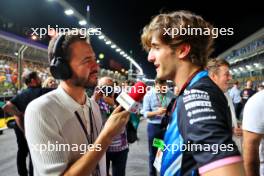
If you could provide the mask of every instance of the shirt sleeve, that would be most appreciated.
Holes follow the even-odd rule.
[[[244,109],[243,116],[243,129],[252,132],[262,134],[264,134],[264,106],[263,101],[264,97],[264,93],[261,94],[261,91],[259,95],[259,93],[250,98],[247,102]]]
[[[143,115],[146,119],[147,117],[147,113],[151,111],[150,100],[150,95],[148,94],[147,93],[145,97],[144,95],[143,104],[143,110],[142,108]]]
[[[19,106],[20,98],[20,94],[19,94],[15,96],[11,99],[10,98],[10,102],[16,106],[20,112],[22,112],[20,107]]]
[[[187,142],[191,144],[191,152],[194,159],[198,165],[200,174],[201,174],[219,167],[242,161],[239,152],[235,144],[232,139],[232,135],[231,122],[230,112],[225,97],[222,92],[218,91],[200,90],[194,89],[190,89],[192,90],[185,91],[182,99],[185,110],[186,116],[185,114],[186,129],[185,133]]]
[[[45,105],[40,105],[34,101],[29,104],[26,110],[25,115],[25,133],[29,147],[31,156],[34,164],[34,169],[37,171],[38,175],[61,175],[66,169],[69,163],[67,158],[69,150],[61,150],[54,148],[59,144],[68,144],[64,140],[62,136],[60,135],[59,128],[52,113],[50,112],[48,108],[45,108]]]

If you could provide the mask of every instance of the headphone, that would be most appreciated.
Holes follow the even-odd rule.
[[[62,44],[65,38],[65,35],[60,35],[56,40],[54,43],[53,52],[53,58],[51,59],[50,66],[50,72],[51,74],[55,79],[66,80],[70,78],[71,78],[72,74],[72,70],[71,70],[70,66],[65,58],[62,47]]]

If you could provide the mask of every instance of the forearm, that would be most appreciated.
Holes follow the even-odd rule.
[[[148,118],[152,118],[156,116],[157,116],[157,112],[155,111],[151,111],[153,112],[148,112],[146,113],[147,117]]]
[[[107,135],[107,133],[102,131],[98,137],[94,144],[94,146],[101,145],[101,150],[99,151],[89,151],[77,161],[72,165],[65,171],[64,175],[68,176],[75,175],[90,175],[96,167],[96,166],[105,153],[108,147],[111,143],[112,142],[111,138]]]
[[[23,114],[23,113],[19,111],[15,105],[10,102],[9,102],[3,106],[3,110],[9,114],[11,115],[18,116],[22,116]]]
[[[259,158],[259,145],[253,145],[244,143],[244,148],[243,152],[244,162],[245,171],[247,176],[258,176],[259,174],[259,163],[260,165]]]
[[[23,117],[24,118],[23,116],[17,117],[19,116],[15,116],[15,119],[16,123],[20,130],[24,132],[24,124],[23,119],[24,121]]]

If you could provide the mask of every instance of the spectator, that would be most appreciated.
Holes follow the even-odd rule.
[[[128,145],[127,136],[125,128],[124,128],[122,132],[114,137],[113,137],[111,145],[108,148],[106,153],[106,157],[107,175],[109,176],[110,168],[110,163],[112,163],[112,176],[125,176],[126,166],[128,154]],[[98,82],[98,86],[104,90],[104,92],[99,100],[97,101],[101,111],[101,113],[103,117],[103,121],[106,121],[114,109],[115,105],[116,107],[114,96],[114,81],[109,77],[101,77]]]
[[[238,119],[241,112],[242,107],[241,98],[241,92],[239,88],[239,83],[238,81],[234,81],[236,82],[234,83],[232,88],[229,93],[230,98],[231,98],[234,105],[236,116]]]
[[[244,109],[243,118],[243,144],[244,150],[243,154],[245,170],[247,176],[264,176],[264,100],[264,90],[262,90],[251,97],[247,102]]]
[[[28,155],[30,157],[29,150],[24,134],[24,114],[27,107],[30,102],[42,95],[52,90],[50,89],[42,89],[41,86],[41,81],[36,72],[34,72],[28,71],[23,74],[23,78],[26,85],[27,85],[27,89],[24,90],[20,93],[14,97],[4,105],[3,110],[15,116],[16,125],[14,129],[16,135],[18,148],[17,155],[17,166],[19,175],[27,175],[28,173],[26,165],[26,159]],[[32,164],[31,159],[30,159],[29,168],[29,175],[33,175],[33,168]]]
[[[49,77],[44,81],[43,86],[45,88],[57,88],[58,84],[57,86],[56,80],[52,77]]]
[[[229,82],[232,78],[229,72],[229,64],[226,60],[222,59],[212,59],[208,62],[207,67],[209,74],[209,76],[214,82],[224,93],[227,99],[228,104],[231,114],[233,130],[233,140],[235,141],[238,148],[241,153],[242,150],[242,137],[241,139],[242,134],[242,130],[239,125],[237,121],[235,110],[233,103],[227,92]]]
[[[162,119],[165,115],[168,106],[174,96],[172,92],[167,88],[167,84],[165,80],[156,79],[155,82],[155,87],[148,91],[143,100],[143,109],[142,111],[144,115],[144,117],[148,119],[147,133],[148,137],[149,157],[149,176],[153,176],[157,175],[155,168],[153,165],[157,151],[157,148],[152,146],[154,138],[157,138],[162,139],[164,134],[163,133],[162,127],[161,125]]]

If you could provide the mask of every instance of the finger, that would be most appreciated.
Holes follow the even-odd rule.
[[[129,114],[129,112],[127,111],[124,111],[120,112],[120,114],[122,117],[130,115]]]
[[[120,104],[117,108],[116,107],[112,113],[113,114],[115,114],[119,112],[123,111],[123,109],[121,105]]]

